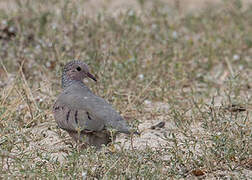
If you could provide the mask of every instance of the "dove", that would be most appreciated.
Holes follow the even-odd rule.
[[[115,134],[111,135],[111,129],[117,133],[122,133],[129,134],[133,133],[140,134],[137,132],[133,132],[125,120],[109,103],[102,98],[92,93],[92,91],[84,84],[83,79],[88,78],[97,81],[95,77],[90,73],[88,65],[81,61],[77,60],[73,60],[66,64],[63,69],[62,80],[62,85],[63,91],[58,97],[53,107],[54,120],[56,120],[58,127],[68,132],[71,137],[78,143],[83,143],[86,145],[94,146],[100,148],[102,144],[106,145],[110,143],[115,138]]]

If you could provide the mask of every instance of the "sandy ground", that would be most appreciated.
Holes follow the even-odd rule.
[[[36,150],[40,149],[42,151],[46,153],[50,152],[53,159],[58,159],[62,164],[65,160],[68,155],[67,151],[72,149],[71,139],[66,133],[56,128],[56,124],[53,119],[52,114],[50,115],[51,123],[43,123],[36,127],[31,129],[25,130],[31,134],[31,142],[27,150],[28,151]],[[140,123],[139,128],[141,132],[141,136],[134,137],[133,144],[133,148],[143,149],[147,147],[154,148],[159,148],[165,146],[169,143],[165,138],[165,133],[170,132],[174,132],[178,131],[176,125],[168,121],[165,116],[161,116],[154,119],[139,119]],[[110,13],[121,11],[132,8],[136,10],[141,10],[140,4],[135,0],[102,0],[89,0],[85,2],[84,10],[88,13],[92,14],[101,11],[105,9]],[[221,0],[184,0],[183,2],[178,0],[162,0],[172,7],[179,7],[181,11],[186,12],[194,10],[200,10],[206,6],[215,5],[222,2]],[[150,102],[145,104],[145,111],[159,112],[162,111],[167,112],[169,109],[169,105],[165,103],[159,102]],[[128,149],[132,148],[132,145],[130,140],[127,136],[123,135],[119,135],[116,142],[122,144],[117,146],[118,150],[121,147]],[[0,0],[0,10],[3,9],[15,10],[16,6],[15,1],[8,1]],[[192,124],[191,128],[195,130],[194,134],[197,134],[200,138],[200,134],[204,134],[204,130],[200,124]],[[151,125],[152,126],[157,124],[161,122],[165,122],[165,126],[161,128],[151,129]],[[150,0],[146,0],[147,7],[151,7],[153,2]],[[245,6],[249,3],[252,3],[252,0],[244,0]],[[26,133],[25,131],[20,133]]]
[[[52,151],[51,153],[55,154],[55,158],[58,158],[61,162],[67,154],[63,150],[68,147],[67,143],[61,137],[66,137],[67,142],[71,140],[67,134],[60,130],[56,128],[56,124],[53,119],[52,114],[50,118],[52,123],[45,123],[41,124],[37,127],[29,130],[33,136],[31,141],[35,143],[31,143],[29,148],[39,148],[43,147],[47,151]],[[165,116],[161,116],[154,119],[139,119],[140,123],[139,128],[142,133],[140,137],[134,137],[133,146],[134,148],[141,149],[145,148],[147,146],[153,148],[158,148],[164,146],[168,142],[164,138],[166,132],[172,132],[178,130],[176,126],[172,123],[167,120]],[[114,12],[132,8],[136,10],[141,10],[140,5],[137,0],[102,0],[93,0],[81,1],[79,2],[83,2],[83,7],[86,12],[92,14],[101,11],[105,9],[108,12],[114,13]],[[183,11],[199,10],[207,6],[216,5],[223,2],[222,0],[160,0],[163,2],[167,3],[167,5],[173,7],[177,7]],[[146,112],[151,111],[153,112],[158,111],[158,112],[162,111],[167,112],[169,109],[169,105],[161,102],[150,102],[145,104],[145,108]],[[15,10],[17,8],[17,4],[13,1],[0,0],[0,10],[2,9]],[[120,142],[124,148],[133,148],[130,140],[127,136],[121,135],[117,138],[116,142]],[[193,124],[191,128],[197,130],[196,134],[204,134],[204,130],[200,126],[200,124]],[[166,122],[165,126],[161,128],[151,129],[150,127],[161,122]],[[146,0],[146,7],[152,7],[154,1]],[[252,0],[243,0],[245,6],[252,2]],[[48,127],[55,127],[52,129],[48,129]],[[52,7],[43,7],[46,8],[54,8]],[[63,133],[63,136],[58,135]]]
[[[172,145],[172,142],[167,141],[166,137],[169,137],[169,133],[177,134],[179,138],[183,138],[179,133],[179,128],[171,121],[167,120],[168,116],[164,116],[163,114],[154,118],[146,116],[139,120],[140,123],[138,127],[141,134],[140,136],[134,136],[132,140],[129,136],[122,134],[118,135],[115,142],[117,150],[124,149],[135,149],[142,150],[146,148],[159,149],[163,147],[168,145]],[[46,153],[50,152],[52,159],[57,159],[62,163],[65,161],[69,151],[76,145],[65,131],[63,131],[56,127],[56,123],[55,123],[51,114],[49,117],[52,121],[42,123],[35,127],[26,130],[21,133],[25,134],[29,134],[31,141],[26,151],[40,150],[46,154]],[[161,102],[148,102],[144,104],[145,112],[154,113],[161,112],[166,113],[169,109],[169,105],[165,103]],[[192,124],[191,127],[194,131],[195,134],[204,134],[204,129],[200,127],[200,123]],[[165,122],[165,125],[161,127],[156,127],[153,130],[151,127],[156,125],[161,122]]]

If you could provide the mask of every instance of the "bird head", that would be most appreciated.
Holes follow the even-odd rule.
[[[66,64],[63,71],[63,75],[68,76],[66,77],[72,80],[82,81],[83,79],[88,77],[89,78],[94,79],[92,80],[97,81],[96,79],[89,71],[88,65],[81,61],[75,60]]]
[[[63,70],[62,81],[62,86],[63,88],[67,87],[67,86],[72,84],[72,82],[77,81],[83,82],[81,81],[86,78],[90,78],[95,81],[97,81],[96,79],[89,71],[88,65],[81,61],[77,60],[74,60],[69,62],[64,66]]]

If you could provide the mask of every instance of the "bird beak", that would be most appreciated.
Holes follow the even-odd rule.
[[[95,81],[97,81],[95,77],[90,73],[88,71],[87,76]]]

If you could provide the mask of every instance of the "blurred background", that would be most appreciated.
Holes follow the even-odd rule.
[[[251,118],[252,96],[252,0],[137,0],[106,0],[102,1],[96,0],[15,0],[0,0],[0,174],[1,178],[63,178],[72,177],[78,179],[82,178],[97,179],[149,179],[184,178],[221,178],[226,177],[239,179],[252,177],[252,122]],[[121,136],[116,141],[116,152],[105,155],[104,151],[98,152],[91,148],[79,152],[67,134],[58,128],[52,116],[52,107],[57,96],[61,91],[61,71],[64,64],[73,59],[80,59],[89,64],[91,72],[97,77],[99,83],[85,82],[93,92],[109,101],[135,129],[139,129],[143,135],[133,138],[133,144],[127,137]]]

